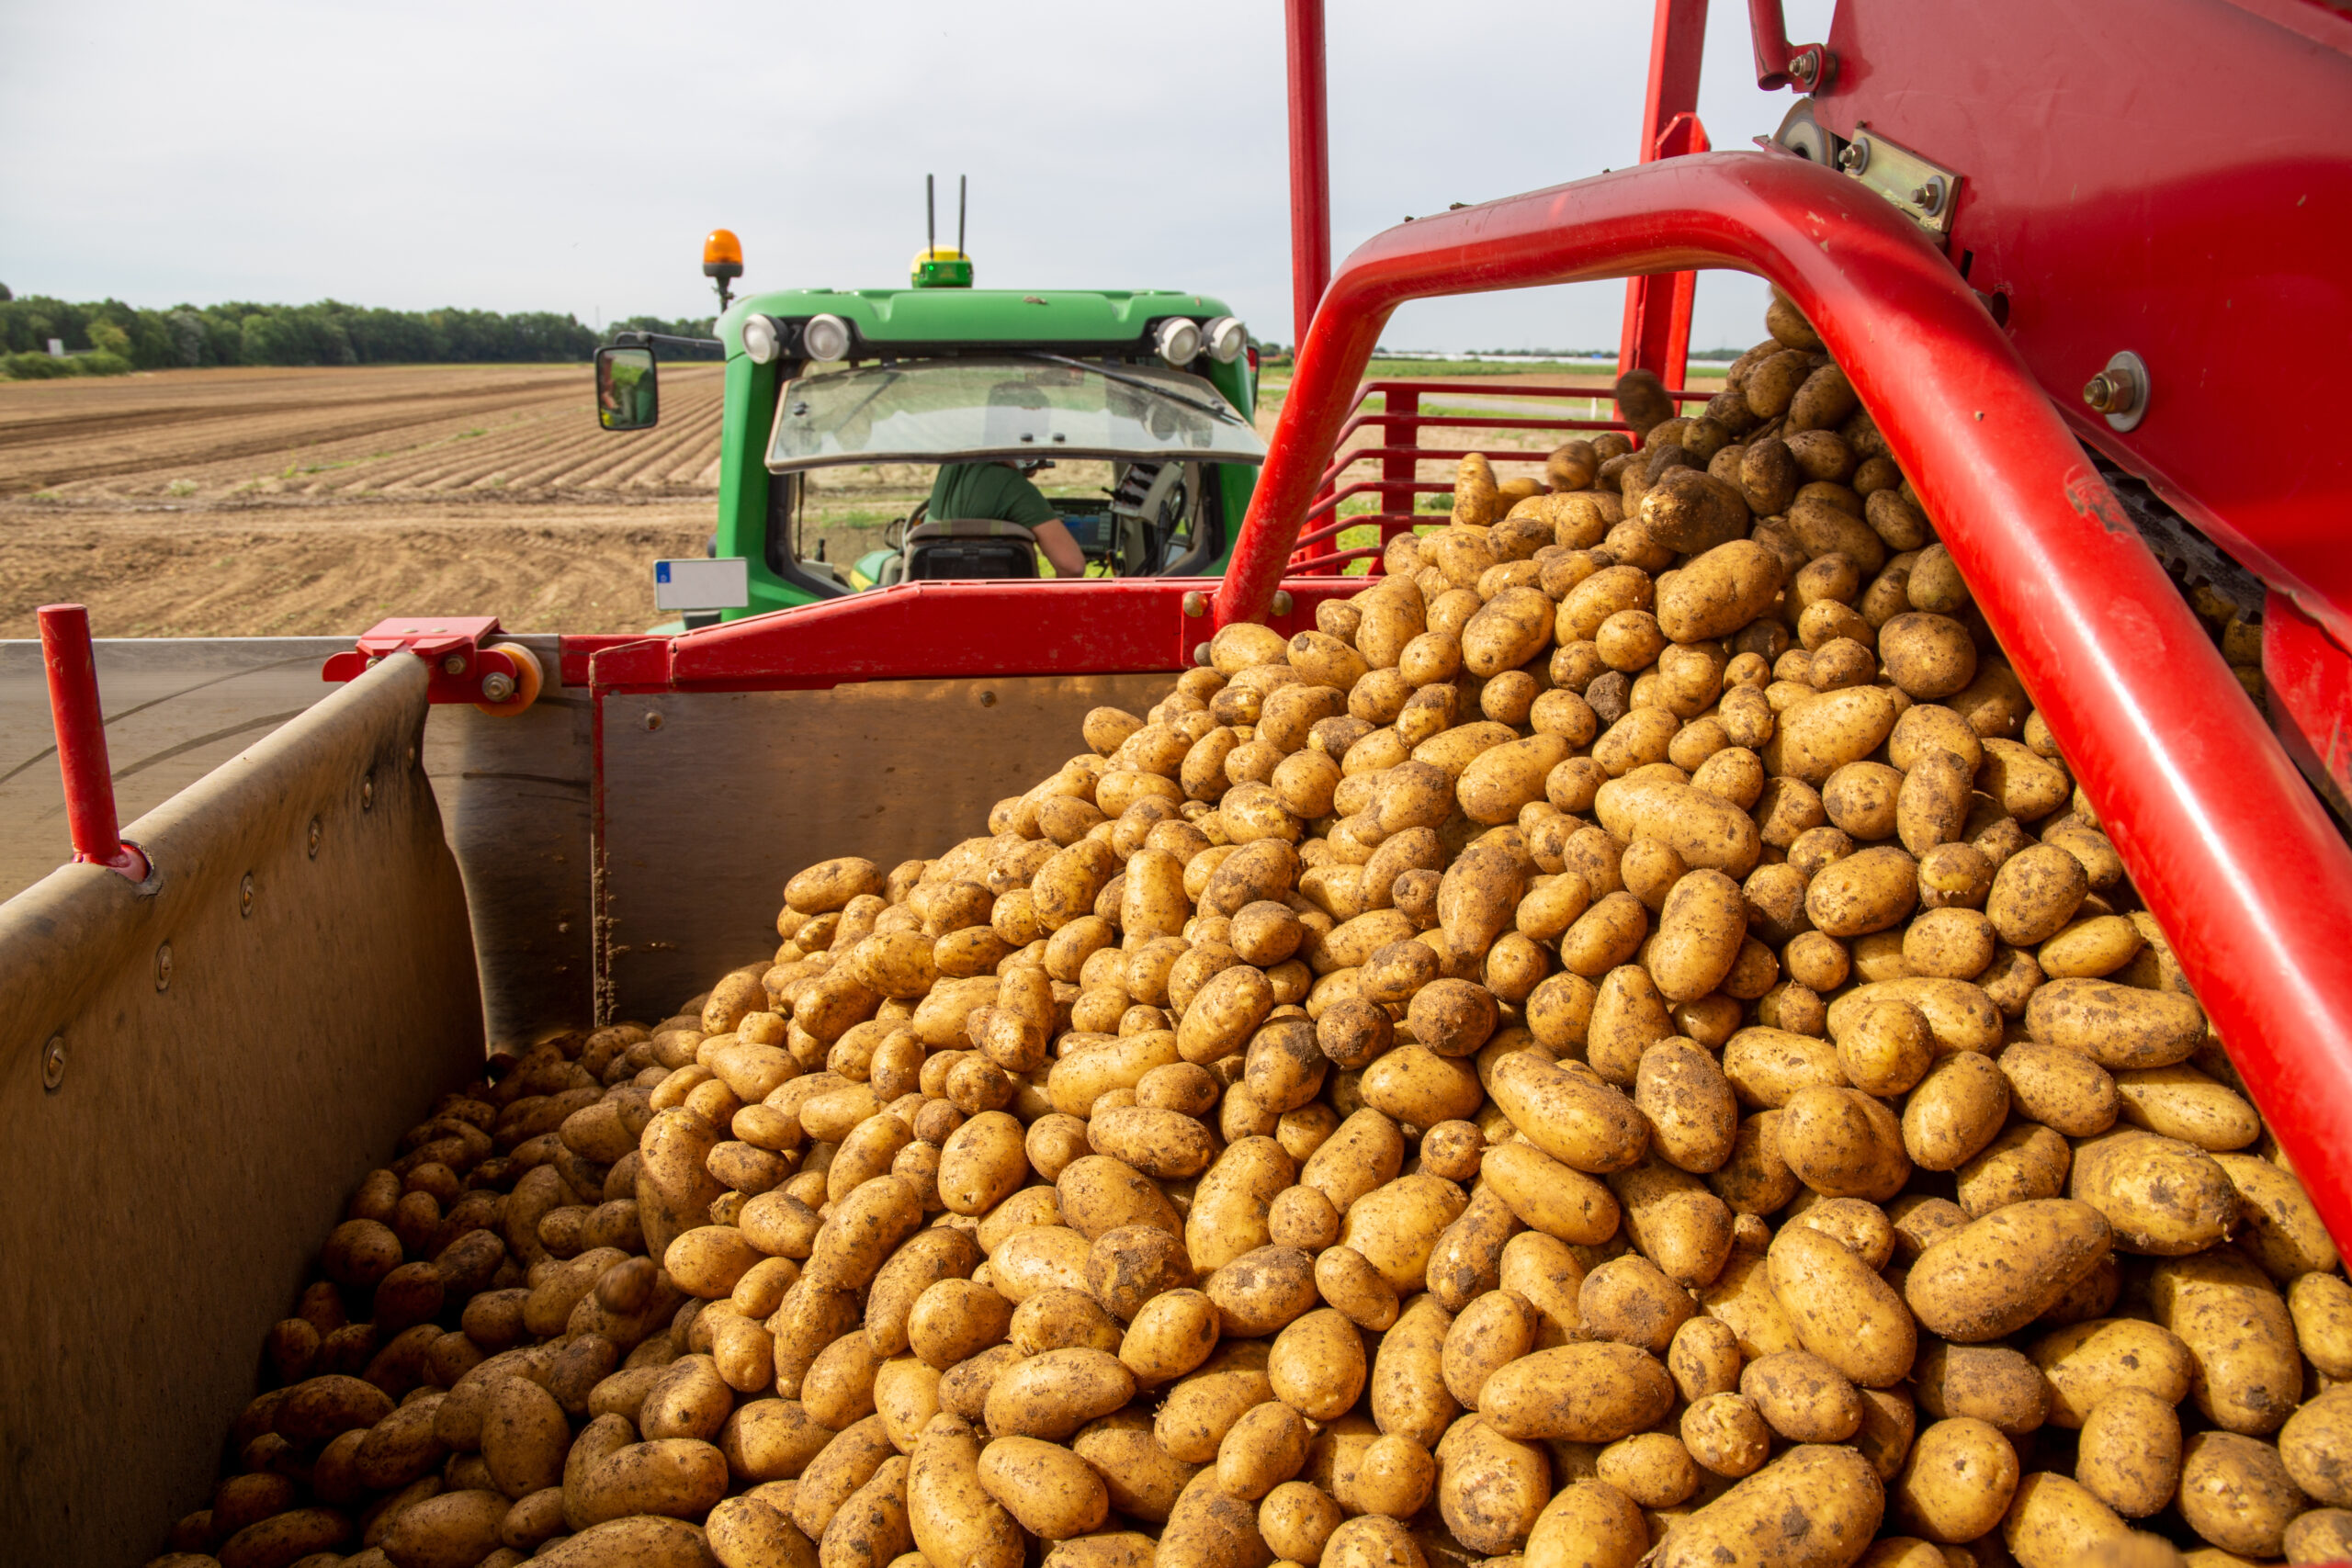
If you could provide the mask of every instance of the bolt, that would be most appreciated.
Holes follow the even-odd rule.
[[[1208,599],[1204,592],[1196,590],[1186,592],[1182,600],[1182,614],[1186,616],[1197,618],[1207,614]]]
[[[992,707],[999,700],[996,693],[992,690],[983,690],[979,694],[980,705],[984,707]]]
[[[310,821],[307,832],[307,851],[309,858],[315,859],[319,852],[322,838],[322,823],[319,817],[314,816]]]
[[[649,732],[657,731],[662,728],[664,721],[662,715],[657,711],[649,711],[643,716],[642,726]]]
[[[1814,81],[1819,66],[1819,54],[1817,51],[1809,49],[1796,55],[1790,62],[1790,73],[1797,82],[1809,86]]]
[[[250,872],[242,877],[240,892],[240,916],[249,918],[254,903],[254,879]]]
[[[1289,592],[1278,589],[1274,593],[1271,602],[1271,613],[1276,615],[1287,615],[1293,613],[1295,603],[1293,597]]]
[[[169,942],[160,945],[156,953],[154,966],[155,988],[160,992],[167,990],[173,972],[173,953]]]
[[[1851,174],[1859,174],[1866,168],[1871,156],[1871,144],[1866,137],[1858,136],[1838,153],[1838,162],[1839,166]]]
[[[2092,410],[2104,415],[2128,413],[2136,403],[2138,395],[2137,378],[2127,369],[2115,366],[2090,378],[2084,389],[2084,400]]]
[[[1205,667],[1211,664],[1210,644],[1204,641],[1195,645],[1193,650],[1193,662],[1198,666]]]
[[[1944,204],[1945,184],[1941,176],[1933,176],[1925,183],[1914,188],[1911,193],[1911,200],[1930,216],[1937,214]]]
[[[442,669],[447,675],[456,676],[463,674],[467,667],[467,661],[462,655],[454,653],[446,657],[442,663]]]
[[[363,777],[360,797],[363,811],[372,811],[373,793],[373,779],[371,773]]]
[[[514,694],[515,682],[513,677],[503,672],[494,671],[482,678],[481,688],[483,697],[492,703],[503,703]]]
[[[45,1046],[42,1056],[41,1074],[45,1089],[54,1093],[61,1086],[66,1064],[66,1049],[62,1035],[51,1037]]]

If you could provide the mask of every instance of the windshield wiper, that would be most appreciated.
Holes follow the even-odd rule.
[[[1203,399],[1185,389],[1142,377],[1121,373],[1096,362],[1088,362],[1038,351],[1014,351],[1015,355],[1072,367],[1101,376],[1111,381],[1159,394],[1218,416],[1229,423],[1241,423],[1238,416],[1230,405],[1218,399]]]

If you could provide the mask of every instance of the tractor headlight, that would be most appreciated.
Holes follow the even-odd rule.
[[[1198,356],[1202,346],[1201,328],[1190,319],[1171,317],[1161,323],[1155,335],[1155,351],[1170,367],[1182,368]]]
[[[778,323],[773,317],[765,314],[752,314],[744,321],[740,333],[745,355],[755,364],[764,365],[775,359],[780,350],[781,334]]]
[[[833,361],[844,358],[851,345],[852,334],[848,323],[837,315],[827,313],[812,317],[802,325],[800,337],[802,355],[808,359],[818,361]]]
[[[1216,362],[1229,364],[1238,358],[1247,347],[1248,335],[1245,325],[1238,319],[1229,316],[1221,316],[1211,321],[1202,329],[1208,353]]]

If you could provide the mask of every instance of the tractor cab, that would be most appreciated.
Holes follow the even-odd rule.
[[[999,290],[972,288],[970,257],[933,245],[916,255],[906,288],[783,290],[749,294],[729,305],[716,324],[727,357],[718,516],[707,574],[699,563],[660,562],[663,578],[717,582],[714,603],[666,599],[694,623],[729,619],[911,581],[982,578],[1208,576],[1224,570],[1267,448],[1253,425],[1257,369],[1243,324],[1214,298],[1161,290]],[[600,352],[598,417],[606,429],[645,429],[657,409],[655,355],[650,344]]]

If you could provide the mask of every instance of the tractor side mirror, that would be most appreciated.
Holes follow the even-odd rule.
[[[650,347],[599,347],[595,356],[597,414],[601,428],[606,431],[631,431],[650,428],[658,422],[658,381],[655,356]]]

